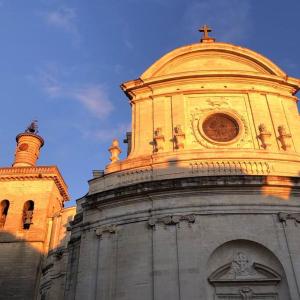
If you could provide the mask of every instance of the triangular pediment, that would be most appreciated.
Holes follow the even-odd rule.
[[[257,263],[250,264],[242,266],[237,266],[233,263],[229,263],[219,268],[210,275],[208,279],[212,284],[229,283],[260,283],[262,284],[267,283],[271,283],[276,284],[281,280],[281,276],[277,272],[270,268],[264,265]]]

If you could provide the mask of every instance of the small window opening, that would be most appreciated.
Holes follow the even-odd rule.
[[[8,213],[9,206],[10,204],[8,200],[3,200],[0,205],[0,228],[3,228],[5,224],[7,215]]]
[[[25,202],[23,210],[23,229],[28,230],[30,227],[32,223],[33,212],[34,208],[34,202],[32,200],[28,200],[30,201]]]

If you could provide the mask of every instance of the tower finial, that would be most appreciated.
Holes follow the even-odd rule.
[[[215,41],[215,39],[209,36],[208,33],[212,31],[212,30],[209,26],[205,24],[205,25],[202,26],[198,31],[203,33],[203,35],[200,41],[203,43],[210,43]]]
[[[33,120],[27,128],[26,128],[25,132],[34,134],[38,134],[38,126],[37,122],[38,122],[37,120]]]

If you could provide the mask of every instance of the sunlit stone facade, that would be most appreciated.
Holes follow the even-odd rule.
[[[103,171],[94,171],[94,177],[89,182],[89,193],[77,201],[77,212],[73,219],[74,209],[62,209],[61,204],[67,197],[66,188],[57,170],[52,167],[53,175],[45,176],[50,168],[28,166],[0,169],[0,179],[5,177],[7,172],[17,174],[27,172],[35,180],[34,191],[47,193],[51,200],[33,216],[40,214],[41,234],[39,253],[44,253],[36,280],[31,280],[36,292],[34,297],[38,299],[102,300],[223,300],[227,299],[252,300],[300,300],[300,176],[300,122],[295,93],[300,89],[300,80],[290,77],[267,58],[248,49],[225,43],[220,43],[209,37],[205,28],[201,42],[175,49],[158,60],[137,79],[123,83],[121,87],[129,99],[132,110],[132,131],[127,133],[128,155],[124,160],[118,159],[121,151],[118,140],[113,140],[109,149],[111,161]],[[22,193],[19,186],[2,195],[3,199],[14,199],[19,206],[34,192],[25,184]],[[35,136],[34,151],[29,155],[15,157],[30,163],[38,154],[41,140]],[[24,235],[24,230],[10,229],[14,236],[21,235],[23,246],[34,245]],[[6,180],[2,186],[9,189],[11,182]],[[51,184],[54,189],[47,189],[40,184]],[[27,148],[18,144],[18,151]],[[21,208],[14,208],[13,212],[20,212]],[[58,205],[51,209],[53,203]]]
[[[69,261],[65,299],[163,300],[167,299],[190,300],[235,299],[299,299],[300,295],[300,223],[299,179],[300,163],[300,123],[295,94],[300,86],[300,80],[288,76],[275,64],[263,56],[248,49],[225,43],[219,43],[206,36],[201,42],[176,49],[165,55],[151,66],[136,80],[125,82],[121,86],[130,101],[132,109],[132,130],[129,155],[125,160],[118,160],[120,149],[115,140],[110,148],[111,162],[106,168],[103,175],[99,171],[89,183],[89,194],[77,202],[80,207],[73,223],[69,252],[72,257]]]

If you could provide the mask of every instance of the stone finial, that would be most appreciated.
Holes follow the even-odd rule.
[[[176,149],[181,150],[179,149],[184,149],[184,146],[185,134],[182,130],[181,125],[177,125],[174,129],[174,137],[175,145]]]
[[[267,131],[265,124],[263,124],[263,123],[259,125],[258,130],[259,128],[259,133],[258,138],[260,139],[262,148],[266,149],[272,144],[268,143],[268,142],[271,136],[271,133]]]
[[[113,163],[119,160],[119,154],[121,153],[121,149],[120,149],[118,140],[116,139],[115,138],[112,142],[112,144],[110,148],[108,149],[111,155],[111,158],[110,156],[111,163]]]
[[[289,140],[291,139],[291,135],[286,132],[286,130],[285,126],[281,125],[282,126],[278,126],[278,134],[279,132],[278,140],[280,141],[282,149],[286,151],[291,147]]]
[[[162,135],[162,130],[161,128],[157,128],[154,133],[154,138],[153,138],[154,140],[155,152],[158,152],[163,151],[164,147],[165,139],[163,133]]]

